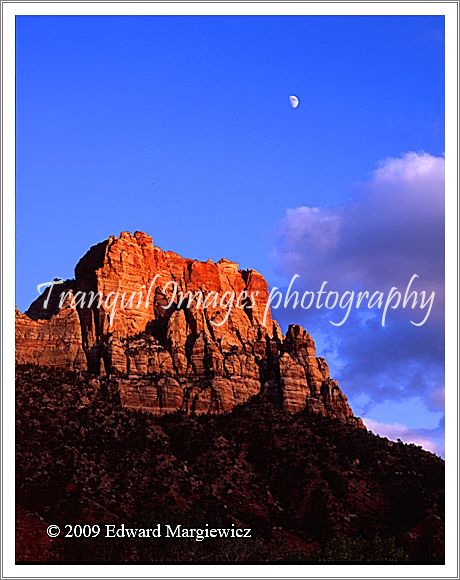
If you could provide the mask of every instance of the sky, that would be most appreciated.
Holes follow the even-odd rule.
[[[333,312],[290,309],[273,312],[285,330],[289,321],[303,324],[312,334],[354,409],[374,432],[418,443],[438,453],[443,453],[444,323],[443,297],[444,181],[444,22],[442,17],[22,17],[16,17],[16,287],[18,307],[24,311],[37,294],[36,285],[55,277],[72,278],[75,264],[91,245],[121,231],[147,231],[160,247],[200,260],[227,258],[262,272],[271,286],[285,288],[294,272],[300,275],[297,288],[316,290],[324,279],[337,290],[405,288],[412,274],[418,273],[417,289],[436,292],[433,310],[422,328],[411,325],[408,311],[392,310],[385,328],[374,311],[355,311],[341,328],[330,324]],[[290,94],[299,97],[299,108],[290,107]]]

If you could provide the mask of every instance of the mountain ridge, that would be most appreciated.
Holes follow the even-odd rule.
[[[421,448],[373,435],[354,414],[337,382],[330,377],[327,361],[317,356],[312,336],[299,325],[290,325],[285,336],[267,309],[268,285],[259,272],[243,270],[229,260],[198,262],[157,248],[148,234],[124,232],[92,247],[77,264],[74,278],[43,292],[24,314],[16,310],[16,557],[18,562],[139,563],[244,562],[248,563],[439,562],[444,561],[444,461]],[[129,528],[153,527],[156,523],[194,528],[251,528],[252,539],[161,539],[48,538],[47,525],[124,525]],[[175,292],[247,293],[239,309],[222,306],[218,301],[205,308],[180,302]],[[145,306],[122,308],[112,317],[107,297],[139,290],[143,286],[153,299]],[[101,294],[101,304],[73,304],[79,294],[86,296]],[[253,294],[259,297],[255,304],[244,301]],[[67,293],[60,305],[59,293]]]

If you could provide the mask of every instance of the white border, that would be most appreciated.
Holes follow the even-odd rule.
[[[141,3],[132,2],[114,3],[93,2],[89,3],[25,3],[3,1],[2,6],[2,66],[4,85],[3,89],[2,134],[3,141],[2,162],[2,183],[3,201],[2,224],[3,277],[2,312],[3,336],[3,405],[2,410],[3,440],[3,527],[4,533],[2,578],[37,577],[47,578],[124,577],[150,578],[155,577],[227,578],[234,577],[324,577],[383,578],[399,577],[432,578],[436,577],[457,578],[457,459],[458,455],[457,430],[458,423],[457,376],[457,282],[458,278],[457,229],[458,203],[457,199],[458,79],[457,72],[458,2],[425,2],[371,3],[323,2],[307,3],[285,2],[269,3],[181,2]],[[98,566],[76,565],[15,565],[14,560],[14,420],[14,347],[15,265],[14,247],[15,138],[15,34],[14,19],[16,15],[72,15],[277,15],[446,15],[446,156],[446,313],[446,447],[446,523],[447,537],[445,565],[346,565],[217,565],[110,565]]]

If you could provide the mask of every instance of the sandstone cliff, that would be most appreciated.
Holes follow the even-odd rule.
[[[269,312],[265,313],[269,292],[265,279],[256,270],[239,270],[238,265],[228,260],[201,262],[183,258],[177,254],[155,247],[150,236],[139,231],[132,235],[124,231],[118,238],[113,236],[91,248],[75,267],[75,278],[55,286],[50,294],[47,289],[24,314],[16,312],[16,364],[34,364],[116,377],[121,404],[128,408],[139,408],[160,414],[180,410],[191,413],[227,412],[257,394],[265,395],[289,412],[307,411],[315,415],[329,416],[360,427],[363,423],[355,417],[337,383],[330,378],[327,363],[316,356],[315,345],[310,335],[298,325],[290,325],[285,337]],[[200,295],[206,297],[212,293],[220,299],[204,304],[187,298]],[[232,296],[241,298],[240,305],[229,309],[224,301]],[[61,293],[67,294],[65,300],[59,305]],[[186,298],[181,304],[179,291]],[[72,308],[72,300],[79,305]]]

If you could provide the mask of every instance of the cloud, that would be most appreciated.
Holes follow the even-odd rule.
[[[282,324],[295,320],[307,327],[316,339],[319,354],[330,359],[331,368],[353,403],[362,395],[371,393],[371,399],[367,406],[369,413],[373,404],[386,400],[404,400],[420,396],[428,412],[438,412],[443,410],[444,355],[444,158],[424,153],[409,152],[399,158],[390,158],[380,162],[368,180],[358,185],[348,200],[341,205],[314,207],[304,206],[288,210],[280,225],[280,233],[274,256],[278,273],[289,279],[295,274],[300,274],[297,288],[318,291],[323,281],[328,280],[328,288],[340,291],[351,290],[388,291],[394,286],[403,290],[414,273],[419,275],[415,289],[437,292],[427,324],[418,328],[409,323],[412,312],[405,310],[391,311],[385,327],[381,327],[381,317],[368,310],[354,311],[343,327],[333,327],[328,320],[338,321],[343,318],[343,311],[279,310],[273,314]]]
[[[410,429],[406,426],[398,423],[392,423],[388,424],[369,418],[365,418],[364,422],[367,428],[375,433],[394,441],[400,439],[407,443],[413,443],[422,447],[426,450],[441,456],[445,455],[442,440],[443,434],[443,430],[439,428],[431,430],[424,429],[420,430],[414,429]]]
[[[289,274],[294,272],[308,276],[310,285],[327,279],[341,288],[357,285],[375,288],[406,282],[415,271],[431,286],[442,287],[443,270],[444,218],[444,158],[435,157],[428,154],[411,152],[398,159],[391,158],[381,162],[369,181],[360,185],[352,199],[347,204],[331,207],[303,207],[289,209],[281,225],[281,240],[276,255],[280,271]]]

